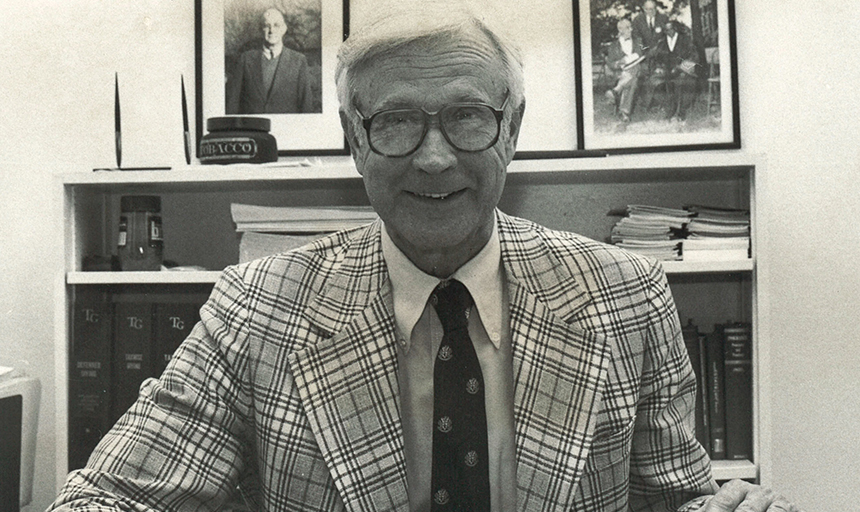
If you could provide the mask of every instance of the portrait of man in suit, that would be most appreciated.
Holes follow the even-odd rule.
[[[249,47],[240,52],[228,72],[226,83],[226,114],[273,114],[316,113],[321,112],[319,94],[320,88],[319,84],[320,74],[312,70],[307,57],[302,52],[289,48],[284,42],[285,37],[292,29],[283,11],[273,7],[265,10],[256,20],[256,37],[244,46]]]
[[[658,10],[655,0],[646,0],[642,5],[642,12],[633,18],[632,25],[633,35],[639,38],[647,50],[652,50],[651,53],[665,37],[664,31],[665,25],[669,20],[666,14]]]

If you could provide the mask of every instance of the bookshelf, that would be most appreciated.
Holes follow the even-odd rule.
[[[234,202],[272,206],[368,205],[361,180],[348,157],[327,157],[310,160],[283,160],[276,165],[190,166],[166,171],[97,172],[73,170],[57,174],[55,181],[57,246],[61,248],[63,264],[55,276],[56,309],[55,313],[57,481],[59,486],[66,478],[68,443],[68,373],[70,317],[73,296],[77,287],[119,287],[126,289],[200,292],[211,288],[222,268],[238,260],[238,239],[230,215],[230,204]],[[714,473],[718,480],[741,478],[766,482],[769,473],[767,368],[768,346],[762,283],[763,257],[759,203],[764,175],[763,158],[731,151],[723,152],[623,155],[601,158],[513,160],[500,207],[505,212],[530,219],[553,228],[573,231],[600,240],[606,240],[616,219],[607,213],[633,203],[678,207],[692,203],[751,209],[753,258],[735,261],[697,262],[672,261],[663,263],[684,325],[690,318],[703,329],[729,319],[752,322],[754,363],[753,461],[714,461]],[[90,272],[81,270],[84,255],[115,253],[120,196],[130,194],[155,194],[161,196],[166,259],[207,270],[147,272]]]

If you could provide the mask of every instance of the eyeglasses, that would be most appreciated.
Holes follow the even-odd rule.
[[[446,106],[436,112],[428,112],[419,108],[386,110],[380,111],[367,118],[359,112],[372,152],[389,157],[399,157],[406,156],[416,151],[421,145],[434,119],[438,119],[440,130],[446,140],[452,147],[465,152],[477,152],[485,150],[493,146],[499,138],[501,123],[509,96],[506,91],[505,100],[499,109],[483,103],[455,103]]]

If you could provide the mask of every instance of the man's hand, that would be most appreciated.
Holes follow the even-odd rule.
[[[733,480],[723,485],[710,501],[704,512],[801,512],[801,510],[781,496],[768,489],[740,480]]]

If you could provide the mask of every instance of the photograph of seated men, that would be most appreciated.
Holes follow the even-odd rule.
[[[705,62],[706,44],[714,51],[722,44],[714,27],[705,28],[700,19],[706,14],[676,2],[664,11],[655,0],[644,0],[638,13],[621,13],[596,2],[591,13],[591,25],[594,44],[592,60],[596,65],[592,76],[594,132],[608,134],[615,133],[631,135],[670,135],[680,133],[715,133],[724,128],[720,110],[711,109],[712,91],[708,89],[709,70]],[[635,66],[626,67],[630,61],[636,62]]]
[[[159,378],[144,382],[137,401],[100,442],[85,467],[70,474],[51,510],[216,510],[239,496],[254,511],[618,511],[795,511],[795,507],[773,491],[740,480],[716,486],[708,456],[694,435],[695,378],[682,338],[680,322],[662,267],[656,261],[571,233],[552,230],[497,210],[526,109],[521,52],[482,15],[465,10],[462,3],[419,2],[384,11],[376,22],[355,26],[339,52],[336,76],[343,130],[370,201],[380,218],[369,225],[334,234],[299,249],[225,268],[201,312],[201,319]]]
[[[283,12],[275,8],[269,8],[262,13],[259,20],[262,45],[242,52],[228,77],[226,85],[226,114],[260,114],[269,113],[276,114],[321,112],[319,108],[315,107],[314,95],[308,61],[304,54],[284,46],[284,37],[289,29]]]

